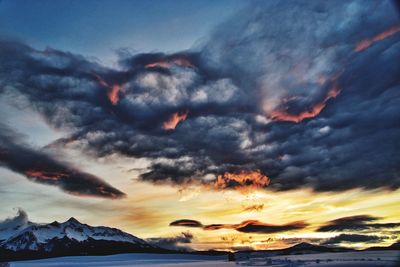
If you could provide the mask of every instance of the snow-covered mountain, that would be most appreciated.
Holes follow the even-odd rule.
[[[0,222],[0,243],[5,240],[9,238],[19,231],[21,231],[31,225],[32,225],[32,223],[28,221],[28,217],[25,211],[19,208],[18,213],[16,217],[5,219],[6,220]]]
[[[38,250],[50,252],[57,247],[70,244],[83,243],[87,244],[97,241],[107,241],[133,244],[139,248],[147,249],[152,247],[147,242],[141,239],[118,229],[100,226],[96,227],[81,223],[73,217],[62,223],[55,221],[48,224],[39,224],[28,221],[25,213],[20,210],[18,216],[7,220],[0,224],[0,247],[9,250],[16,251],[27,250],[38,251]]]

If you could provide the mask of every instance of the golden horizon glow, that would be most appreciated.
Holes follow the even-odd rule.
[[[137,181],[135,194],[128,195],[127,199],[120,201],[121,215],[110,219],[108,223],[143,238],[148,238],[157,236],[166,237],[175,236],[182,232],[190,231],[195,237],[191,245],[193,249],[205,250],[212,249],[227,250],[244,247],[255,249],[272,249],[288,247],[294,245],[296,241],[313,241],[336,236],[342,232],[314,232],[317,228],[327,222],[341,217],[366,214],[382,218],[379,222],[400,222],[400,215],[397,210],[400,199],[400,190],[388,191],[384,194],[379,190],[371,190],[367,191],[358,189],[341,192],[314,192],[309,189],[300,189],[283,192],[276,192],[268,190],[256,190],[251,193],[245,194],[233,190],[219,191],[212,191],[199,187],[187,188],[185,193],[179,194],[179,188],[165,185],[156,186]],[[307,228],[273,234],[248,233],[242,233],[232,229],[223,229],[208,231],[200,228],[176,227],[168,226],[171,222],[179,219],[191,219],[196,220],[204,224],[238,224],[247,220],[257,220],[265,223],[281,225],[294,221],[303,221],[309,224]],[[357,248],[365,248],[372,245],[367,243],[345,243],[346,246]],[[397,240],[386,240],[373,245],[390,245]],[[264,205],[263,209],[253,210],[246,207],[255,205]],[[147,191],[146,195],[140,195],[140,191]],[[372,235],[384,235],[378,232]]]

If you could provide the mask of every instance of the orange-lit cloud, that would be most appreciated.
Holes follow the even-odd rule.
[[[110,92],[109,90],[108,94],[107,94],[110,101],[113,105],[117,104],[119,100],[119,94],[121,90],[121,87],[118,85],[116,84],[112,86]]]
[[[120,96],[120,92],[123,91],[121,86],[118,84],[111,85],[105,81],[105,80],[95,73],[92,73],[92,74],[96,79],[99,85],[108,89],[107,97],[112,104],[115,105],[118,103]]]
[[[55,181],[59,181],[62,177],[66,176],[65,174],[61,173],[53,172],[49,172],[37,170],[28,170],[23,173],[28,177],[32,178],[36,178],[44,180]]]
[[[100,86],[105,87],[109,87],[109,84],[101,77],[97,74],[95,73],[91,73],[95,78]]]
[[[227,172],[222,175],[218,176],[214,184],[214,189],[221,189],[230,188],[238,190],[242,192],[247,192],[256,189],[260,188],[264,188],[268,186],[271,180],[266,176],[262,174],[259,170],[255,171],[242,171],[238,173],[229,173]]]
[[[157,68],[155,67],[164,68],[168,68],[172,65],[168,62],[164,61],[159,61],[161,62],[156,62],[147,64],[146,63],[145,68]]]
[[[175,129],[178,124],[182,121],[186,120],[186,119],[188,115],[188,111],[184,111],[186,112],[177,112],[172,114],[168,120],[163,123],[163,129],[167,130],[171,130]]]
[[[361,41],[355,46],[354,51],[357,52],[363,51],[375,43],[385,39],[396,34],[400,32],[400,25],[396,25],[370,38],[365,39]]]
[[[312,118],[316,116],[322,111],[325,106],[325,102],[320,102],[322,103],[318,103],[310,108],[309,110],[302,112],[299,114],[290,114],[285,111],[279,111],[281,110],[273,111],[271,116],[273,120],[284,121],[295,122],[297,123],[303,121],[303,120],[308,118]]]
[[[143,67],[148,68],[169,68],[173,65],[184,67],[195,68],[195,67],[187,58],[183,57],[177,57],[179,58],[174,58],[170,60],[162,60],[155,62],[147,64]]]
[[[304,120],[304,119],[313,118],[319,115],[326,105],[328,100],[332,98],[336,98],[340,93],[341,91],[337,84],[336,82],[328,92],[324,99],[320,102],[315,104],[307,110],[302,112],[298,114],[292,114],[288,113],[286,109],[280,109],[273,111],[270,117],[274,120],[283,121],[293,122],[298,123]]]

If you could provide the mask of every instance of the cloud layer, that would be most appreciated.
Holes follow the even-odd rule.
[[[321,244],[326,245],[334,245],[339,244],[343,242],[352,243],[377,243],[387,239],[384,237],[374,235],[370,235],[350,234],[341,234],[339,235],[328,239]]]
[[[400,227],[400,222],[380,223],[376,222],[379,218],[368,215],[356,215],[352,216],[344,217],[333,220],[318,228],[317,231],[322,232],[336,232],[351,231],[349,232],[358,231],[362,231],[366,230],[371,231],[376,231],[384,229],[389,229],[396,228]]]
[[[173,250],[178,251],[192,251],[192,249],[188,246],[192,241],[194,237],[190,232],[182,232],[182,233],[173,237],[169,237],[149,238],[145,240],[151,244],[151,245],[165,249]]]
[[[292,231],[302,229],[308,226],[305,222],[299,221],[280,225],[276,225],[264,223],[256,220],[247,220],[242,222],[238,224],[214,224],[204,225],[200,222],[193,220],[183,219],[181,220],[177,220],[170,223],[170,226],[195,227],[201,228],[205,230],[233,229],[239,232],[248,233],[256,233],[265,234],[281,232]]]
[[[327,1],[269,1],[252,5],[215,29],[204,44],[196,50],[172,54],[154,53],[121,56],[118,69],[110,69],[80,56],[50,48],[40,51],[21,43],[7,40],[0,40],[0,93],[13,96],[30,105],[45,117],[52,126],[73,132],[56,144],[79,148],[99,157],[116,154],[137,158],[148,158],[151,162],[149,169],[140,175],[141,180],[158,183],[188,184],[210,184],[216,189],[238,188],[237,183],[226,183],[220,188],[217,177],[235,177],[240,174],[259,172],[260,177],[267,177],[256,188],[268,187],[274,190],[283,190],[306,187],[321,191],[344,190],[354,188],[398,188],[400,184],[400,104],[400,34],[394,30],[400,24],[397,12],[390,1],[349,1],[340,5]],[[98,194],[89,187],[94,183],[97,190],[101,184],[97,178],[83,174],[83,193]],[[82,190],[74,187],[74,175],[69,174],[60,186],[69,192]],[[118,196],[119,192],[107,187],[105,195]],[[18,171],[17,167],[9,162],[7,167]]]

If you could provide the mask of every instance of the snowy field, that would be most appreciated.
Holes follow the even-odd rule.
[[[226,256],[206,256],[198,255],[176,254],[149,254],[142,253],[138,254],[122,254],[107,256],[87,256],[65,257],[46,259],[41,260],[23,261],[14,262],[10,263],[10,267],[59,267],[67,267],[71,266],[75,267],[79,266],[88,267],[92,267],[131,266],[136,266],[159,267],[157,266],[168,267],[177,266],[182,267],[186,266],[195,267],[204,267],[221,266],[223,267],[238,266],[234,263],[229,263]]]
[[[80,266],[97,266],[101,267],[132,266],[163,267],[170,267],[174,266],[181,267],[208,267],[217,266],[221,267],[244,266],[259,266],[290,267],[303,266],[312,267],[316,266],[327,267],[335,266],[346,267],[358,267],[363,266],[370,267],[374,266],[379,267],[396,267],[400,266],[400,251],[366,251],[364,252],[327,253],[300,255],[293,255],[266,257],[242,257],[236,262],[228,262],[226,256],[201,256],[197,255],[167,254],[124,254],[108,256],[91,256],[65,257],[39,260],[14,262],[10,263],[10,267],[66,267],[71,266],[75,267]]]
[[[325,267],[331,267],[335,266],[344,267],[399,267],[400,265],[400,251],[364,251],[360,252],[327,253],[297,255],[289,255],[266,257],[251,257],[248,259],[238,259],[238,266],[280,266],[293,267],[297,266],[318,267],[316,266]]]

